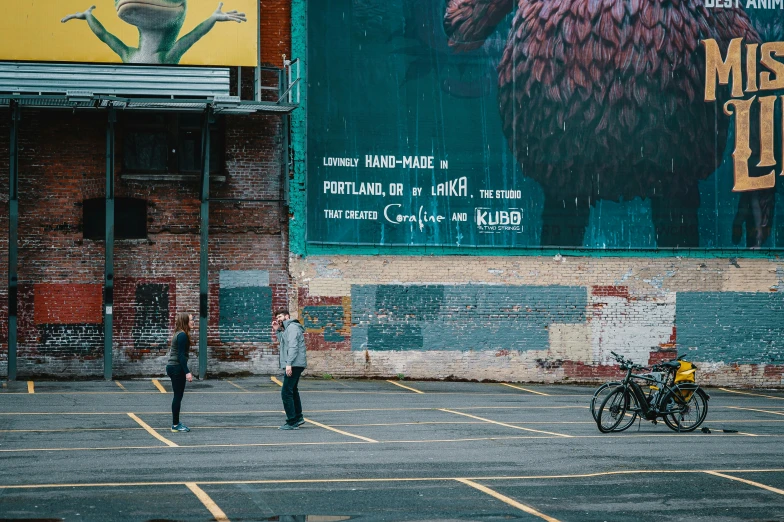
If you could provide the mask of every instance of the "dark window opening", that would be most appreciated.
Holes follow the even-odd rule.
[[[122,122],[122,163],[123,173],[136,174],[199,174],[202,168],[202,133],[203,115],[153,114],[126,114]],[[211,126],[210,139],[210,173],[217,174],[223,172],[224,154],[224,135],[220,120]]]
[[[115,198],[115,239],[147,239],[147,200],[132,198]],[[106,200],[102,198],[96,198],[83,201],[83,239],[100,240],[105,240],[106,214]]]

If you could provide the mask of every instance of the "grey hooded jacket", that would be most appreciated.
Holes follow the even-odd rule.
[[[291,319],[283,322],[283,329],[276,332],[277,338],[280,346],[279,350],[280,366],[284,370],[286,366],[307,367],[306,350],[304,335],[304,327],[296,320]]]

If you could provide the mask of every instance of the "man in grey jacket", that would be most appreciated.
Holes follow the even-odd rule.
[[[281,395],[287,419],[285,424],[280,427],[281,430],[297,430],[305,421],[302,413],[302,409],[298,387],[298,382],[301,374],[307,366],[304,333],[304,327],[297,321],[291,319],[288,310],[279,310],[276,314],[272,325],[279,344],[279,359],[281,369],[286,369],[281,392]]]

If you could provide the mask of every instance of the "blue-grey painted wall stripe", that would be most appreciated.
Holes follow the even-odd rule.
[[[316,306],[308,306],[304,307],[303,312],[304,325],[306,329],[324,329],[323,335],[324,340],[328,342],[341,342],[345,340],[344,336],[338,331],[344,328],[344,309],[342,306],[330,305],[328,306],[322,305]]]
[[[552,286],[545,287],[472,285],[354,285],[352,289],[352,323],[356,325],[352,330],[352,350],[395,350],[545,350],[549,344],[549,325],[554,324],[586,323],[588,289],[584,287]]]
[[[687,353],[696,361],[761,364],[784,363],[784,294],[776,292],[769,293],[747,292],[678,292],[676,306],[677,341],[679,345],[679,352]]]
[[[236,288],[259,287],[264,287],[269,286],[270,277],[268,271],[257,270],[241,271],[236,271],[222,270],[220,273],[220,289]]]
[[[219,331],[221,341],[225,343],[240,342],[271,342],[272,302],[272,289],[268,287],[242,287],[238,288],[220,288]]]

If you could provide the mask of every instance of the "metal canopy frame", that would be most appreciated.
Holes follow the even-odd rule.
[[[239,97],[222,94],[200,97],[192,97],[101,94],[86,90],[59,92],[0,92],[0,109],[9,107],[11,117],[9,157],[9,205],[8,306],[8,380],[17,379],[17,339],[18,191],[18,135],[22,109],[51,110],[105,110],[107,114],[106,141],[106,202],[104,292],[104,378],[111,381],[113,370],[113,298],[114,276],[114,229],[115,127],[117,111],[187,112],[204,114],[200,199],[200,247],[199,370],[200,378],[205,378],[207,367],[208,286],[209,163],[210,137],[209,127],[217,115],[247,115],[257,113],[277,114],[284,117],[284,134],[289,127],[288,116],[299,106],[300,92],[300,77],[299,60],[289,61],[284,59],[283,69],[257,67],[254,79],[254,100],[243,100]],[[261,79],[261,70],[270,70],[279,73],[278,86],[263,86]],[[276,101],[264,101],[261,94],[265,91],[272,91]],[[288,136],[284,136],[283,155],[288,155]]]
[[[0,94],[0,108],[7,108],[14,104],[19,108],[40,109],[70,109],[74,110],[111,109],[138,111],[203,112],[209,109],[215,114],[242,115],[261,113],[289,114],[299,106],[293,103],[284,103],[242,100],[238,97],[186,98],[124,97],[117,96],[85,94]]]

